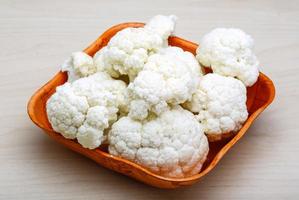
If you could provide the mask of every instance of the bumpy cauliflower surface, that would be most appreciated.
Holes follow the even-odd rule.
[[[169,104],[173,105],[177,105],[191,99],[192,95],[196,90],[200,78],[202,74],[200,67],[194,56],[190,52],[186,52],[177,47],[169,47],[158,50],[159,52],[150,56],[142,71],[138,75],[133,82],[130,83],[128,87],[128,91],[132,100],[130,107],[130,117],[142,120],[147,117],[147,110],[151,111],[158,115],[162,112],[168,109]]]
[[[249,35],[238,29],[228,29],[218,28],[205,35],[197,52],[196,57],[191,53],[177,47],[168,46],[168,38],[174,31],[177,17],[173,15],[168,16],[156,15],[142,28],[127,28],[120,31],[109,41],[107,45],[98,51],[93,58],[83,52],[75,52],[62,66],[62,71],[68,72],[68,82],[56,88],[56,92],[47,101],[46,109],[49,121],[55,131],[61,133],[65,138],[76,139],[85,148],[94,149],[107,141],[109,146],[108,150],[110,154],[132,161],[162,176],[177,178],[192,176],[200,172],[209,152],[209,142],[217,141],[237,132],[248,117],[246,102],[246,86],[252,86],[256,81],[259,74],[258,68],[259,63],[253,52],[253,40]],[[199,62],[204,66],[211,67],[214,73],[203,75]],[[129,76],[128,87],[124,81],[112,79],[116,78],[123,79],[122,75]]]
[[[113,80],[108,74],[101,72],[96,73],[96,74],[77,80],[72,83],[65,83],[64,85],[57,87],[56,91],[49,99],[46,106],[48,118],[54,130],[60,133],[65,137],[71,139],[77,138],[79,143],[83,145],[86,148],[94,149],[94,148],[98,147],[105,138],[104,131],[110,124],[117,120],[117,113],[120,107],[125,104],[124,94],[126,91],[126,85],[123,81]]]
[[[226,136],[230,132],[235,132],[239,130],[247,118],[248,114],[246,106],[246,89],[242,82],[238,80],[231,77],[227,77],[216,74],[208,74],[203,76],[198,87],[196,92],[193,96],[191,102],[187,103],[186,106],[189,110],[193,112],[198,113],[197,117],[200,122],[203,126],[205,132],[211,141],[222,139],[222,136]]]
[[[93,59],[92,57],[87,54],[83,52],[76,52],[72,53],[72,54],[70,58],[69,58],[62,64],[61,69],[62,71],[66,71],[68,74],[68,82],[72,82],[80,78],[90,76],[88,75],[94,74],[97,70],[97,69],[94,64]]]
[[[160,16],[157,18],[153,18],[150,22],[149,27],[139,28],[127,28],[120,31],[113,37],[112,37],[107,46],[103,48],[96,53],[94,57],[94,61],[98,71],[105,71],[113,77],[117,78],[121,75],[128,75],[132,81],[143,68],[149,56],[154,53],[159,49],[163,47],[168,42],[164,42],[172,32],[174,28],[174,16]],[[163,19],[162,25],[158,20]]]
[[[246,34],[242,30],[230,28],[231,29],[218,28],[213,30],[209,33],[204,36],[197,51],[197,57],[200,63],[205,66],[212,68],[213,72],[221,75],[235,77],[242,81],[246,86],[251,86],[256,82],[259,75],[259,71],[258,69],[259,63],[256,57],[253,52],[253,48],[254,42],[251,36]]]
[[[209,147],[207,139],[200,124],[195,118],[193,114],[188,111],[183,109],[179,106],[178,106],[163,113],[158,117],[148,121],[142,122],[133,120],[129,117],[123,117],[113,124],[109,134],[108,133],[109,149],[109,153],[135,162],[155,172],[167,177],[184,177],[194,175],[200,171],[208,153]]]
[[[172,34],[174,33],[177,17],[174,15],[167,16],[163,15],[157,15],[153,17],[145,26],[146,29],[149,29],[157,33],[161,36],[163,40],[167,42],[168,37]]]

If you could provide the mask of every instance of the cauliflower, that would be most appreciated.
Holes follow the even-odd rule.
[[[200,77],[202,73],[199,65],[194,56],[190,52],[186,52],[177,47],[169,47],[158,50],[159,52],[150,56],[142,71],[138,75],[133,82],[130,83],[128,87],[128,91],[132,100],[130,106],[130,117],[142,120],[146,118],[148,109],[158,115],[168,109],[168,104],[177,105],[191,99],[192,95],[196,90]]]
[[[78,131],[77,129],[82,125],[85,120],[85,116],[89,108],[89,105],[86,97],[77,95],[74,92],[70,83],[67,82],[63,85],[56,88],[56,92],[51,96],[47,102],[46,108],[49,121],[51,123],[52,127],[55,131],[59,132],[66,138],[71,139],[75,139]]]
[[[110,116],[109,117],[109,113],[105,106],[95,106],[94,107],[90,107],[87,112],[85,121],[84,122],[80,127],[78,130],[77,136],[76,136],[78,141],[83,147],[92,149],[96,148],[101,145],[101,144],[105,139],[106,141],[106,137],[104,134],[104,129],[108,128],[109,126],[109,118],[114,118]]]
[[[168,37],[174,29],[174,25],[175,17],[173,16],[165,17],[167,16],[160,16],[156,19],[151,20],[149,25],[143,28],[126,28],[120,31],[113,36],[107,45],[97,52],[94,57],[94,62],[96,66],[98,71],[105,71],[113,77],[117,78],[121,75],[128,75],[131,81],[132,81],[143,68],[149,56],[154,53],[164,46],[168,42],[164,42]],[[163,24],[158,23],[158,19],[163,19]]]
[[[136,121],[128,117],[123,117],[113,124],[108,136],[109,146],[109,153],[113,155],[121,157],[137,163],[160,175],[168,177],[184,177],[196,174],[200,171],[208,153],[209,147],[207,139],[200,124],[195,118],[193,114],[188,111],[183,109],[179,105],[163,113],[160,116],[144,122]]]
[[[193,96],[191,101],[185,104],[188,109],[193,112],[198,113],[197,118],[204,126],[204,130],[208,137],[210,141],[219,140],[226,136],[230,135],[229,132],[233,133],[239,130],[247,118],[248,114],[246,104],[246,89],[242,82],[238,80],[231,77],[226,77],[216,74],[208,74],[203,76],[198,87],[196,92]]]
[[[145,25],[146,30],[147,29],[149,29],[159,34],[163,39],[163,40],[167,42],[168,41],[168,37],[174,32],[177,18],[175,15],[166,16],[162,15],[158,15],[154,17]]]
[[[253,48],[254,42],[251,36],[246,34],[242,30],[238,29],[231,29],[218,28],[213,30],[209,33],[204,36],[197,51],[197,57],[200,63],[205,66],[212,68],[213,72],[221,75],[235,77],[242,81],[246,86],[251,86],[256,82],[259,75],[259,71],[258,69],[259,63],[256,57],[253,52]]]
[[[88,148],[93,149],[97,147],[105,140],[104,129],[108,128],[110,124],[117,120],[117,113],[120,107],[126,104],[125,98],[126,86],[124,82],[117,80],[113,80],[107,73],[99,72],[88,77],[82,78],[71,83],[68,82],[61,86],[57,87],[56,92],[48,99],[46,107],[48,118],[54,130],[62,134],[66,138],[73,139],[77,138],[79,143]]]
[[[87,54],[83,52],[75,52],[73,53],[72,54],[70,58],[69,58],[62,64],[61,69],[64,73],[65,70],[68,74],[68,82],[72,82],[80,78],[88,76],[95,73],[97,70],[93,62],[93,58]]]

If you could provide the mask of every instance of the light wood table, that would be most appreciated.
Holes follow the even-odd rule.
[[[189,199],[299,199],[299,83],[299,1],[269,1],[265,0],[241,1],[232,0],[220,1],[154,1],[125,0],[121,1],[61,1],[57,0],[41,1],[29,0],[25,1],[1,0],[0,5],[0,95],[0,199],[99,199]],[[179,18],[176,34],[197,43],[203,34],[215,27],[240,27],[253,36],[256,42],[256,53],[261,63],[261,71],[271,77],[276,85],[277,93],[275,101],[258,119],[243,138],[208,176],[194,186],[171,191],[153,188],[103,168],[91,161],[55,143],[29,120],[26,111],[26,105],[32,93],[48,80],[59,70],[58,66],[71,52],[83,49],[107,28],[120,22],[137,21],[145,21],[158,13],[165,14],[176,14]]]

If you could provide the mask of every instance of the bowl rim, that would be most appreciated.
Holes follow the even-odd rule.
[[[187,177],[179,178],[175,178],[165,177],[155,173],[144,167],[126,159],[112,155],[97,148],[93,150],[87,149],[83,147],[78,143],[74,140],[66,139],[60,134],[51,129],[44,126],[39,122],[38,117],[34,114],[35,103],[40,96],[45,93],[50,91],[45,91],[45,87],[49,86],[57,79],[65,73],[60,71],[52,78],[45,84],[36,91],[31,97],[27,105],[27,112],[32,122],[42,129],[49,135],[56,140],[59,138],[63,139],[65,144],[69,142],[69,145],[75,145],[83,151],[85,156],[92,158],[86,155],[91,154],[96,154],[93,156],[99,156],[113,159],[122,162],[143,172],[148,175],[161,180],[175,183],[188,182],[197,180],[209,173],[217,164],[228,151],[228,150],[232,148],[236,142],[240,140],[245,133],[258,116],[271,104],[274,99],[275,95],[275,88],[273,83],[271,79],[261,72],[260,71],[259,77],[264,79],[266,81],[270,91],[271,91],[269,97],[266,102],[250,115],[246,121],[236,135],[219,150],[208,166],[197,174]],[[89,54],[93,54],[99,50],[105,40],[104,36],[121,29],[131,27],[140,27],[144,26],[144,23],[136,22],[128,22],[115,25],[108,29],[103,33],[83,51]],[[176,36],[172,36],[170,37],[178,41],[178,43],[182,43],[186,42],[190,44],[194,48],[198,46],[197,44]],[[96,51],[93,49],[97,49]]]

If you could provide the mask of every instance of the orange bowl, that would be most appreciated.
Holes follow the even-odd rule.
[[[247,88],[247,106],[249,113],[249,117],[240,130],[234,136],[222,141],[210,143],[210,151],[201,172],[190,177],[182,178],[169,178],[158,175],[137,164],[122,158],[111,155],[107,152],[107,146],[102,146],[94,150],[90,150],[82,147],[76,140],[72,140],[66,139],[61,135],[53,130],[47,118],[46,109],[46,103],[48,99],[55,91],[56,87],[66,82],[67,78],[67,73],[59,72],[47,83],[36,92],[31,98],[28,104],[28,113],[30,118],[37,126],[41,128],[52,138],[66,147],[87,157],[93,160],[99,164],[105,167],[143,182],[150,185],[161,188],[176,188],[182,186],[192,185],[212,170],[233,145],[242,137],[253,122],[264,109],[273,101],[275,94],[275,89],[273,83],[267,76],[262,73],[260,73],[258,80],[252,87]],[[110,39],[112,37],[119,31],[128,27],[141,27],[145,25],[142,23],[124,23],[112,27],[105,32],[94,42],[83,51],[92,56],[100,49],[106,45]],[[198,45],[175,36],[169,38],[169,44],[173,46],[177,46],[194,54]]]

